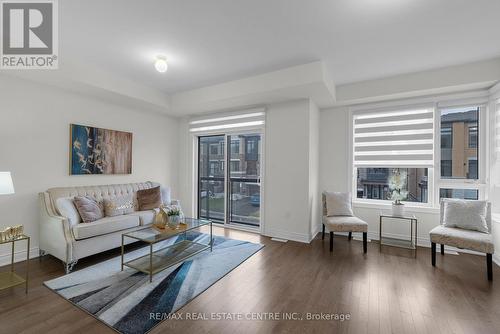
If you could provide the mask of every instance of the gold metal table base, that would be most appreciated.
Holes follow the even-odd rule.
[[[0,272],[0,290],[6,289],[20,285],[25,284],[25,293],[28,294],[29,270],[29,262],[30,240],[30,236],[22,235],[8,240],[0,241],[0,244],[12,243],[11,253],[11,257],[10,272]],[[26,272],[24,278],[15,272],[14,267],[15,243],[26,239],[27,243],[27,247],[26,254],[27,252],[26,263]]]

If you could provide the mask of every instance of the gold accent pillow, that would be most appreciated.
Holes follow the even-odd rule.
[[[104,210],[106,216],[110,217],[128,214],[134,212],[134,203],[133,194],[118,196],[104,199]]]

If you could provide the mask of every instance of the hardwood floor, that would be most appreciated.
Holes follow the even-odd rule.
[[[258,316],[260,312],[296,312],[305,317],[307,313],[341,313],[350,315],[350,321],[304,320],[273,321],[251,320],[165,320],[150,333],[269,333],[273,332],[324,333],[500,333],[500,269],[494,264],[494,282],[487,282],[485,257],[466,254],[456,255],[437,255],[437,267],[431,267],[430,248],[418,248],[418,258],[414,259],[408,251],[386,247],[379,253],[378,243],[368,243],[368,254],[363,255],[362,242],[354,240],[349,243],[346,237],[335,236],[333,253],[329,252],[328,236],[323,242],[320,237],[308,245],[294,242],[282,243],[245,232],[215,228],[214,233],[228,237],[266,244],[264,248],[184,307],[178,313],[210,316],[213,312],[241,313],[243,317]],[[29,294],[25,295],[22,287],[0,292],[0,333],[115,333],[111,329],[71,304],[42,285],[43,281],[65,274],[61,262],[46,255],[41,261],[35,259],[30,261],[31,282]],[[119,254],[118,249],[80,261],[76,270]],[[23,270],[23,264],[18,264],[18,270]]]

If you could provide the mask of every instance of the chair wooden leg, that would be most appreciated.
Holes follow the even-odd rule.
[[[486,255],[487,263],[487,272],[488,280],[491,281],[493,280],[492,263],[492,254],[488,254]]]
[[[348,235],[348,240],[351,241],[352,237],[352,232],[349,232]]]
[[[432,242],[431,245],[431,252],[432,266],[435,266],[436,264],[436,243]]]
[[[333,241],[334,233],[332,232],[330,232],[330,252],[333,252]]]
[[[322,240],[324,240],[325,236],[325,226],[323,223],[322,228]]]
[[[363,249],[364,253],[367,253],[367,232],[363,232]]]
[[[441,246],[441,255],[444,255],[444,244],[439,245]]]

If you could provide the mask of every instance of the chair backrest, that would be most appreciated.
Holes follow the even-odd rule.
[[[454,199],[442,198],[440,201],[440,222],[441,226],[443,224],[444,216],[444,203],[452,201],[456,201],[456,199]],[[486,220],[489,232],[491,233],[491,203],[489,202],[487,202],[487,207]],[[462,200],[465,201],[475,201],[473,200]]]
[[[322,196],[322,215],[324,216],[328,216],[327,203],[327,193],[334,193],[338,195],[346,195],[348,196],[350,200],[349,199],[351,209],[352,211],[352,201],[350,198],[351,193],[347,192],[337,192],[323,191]]]

